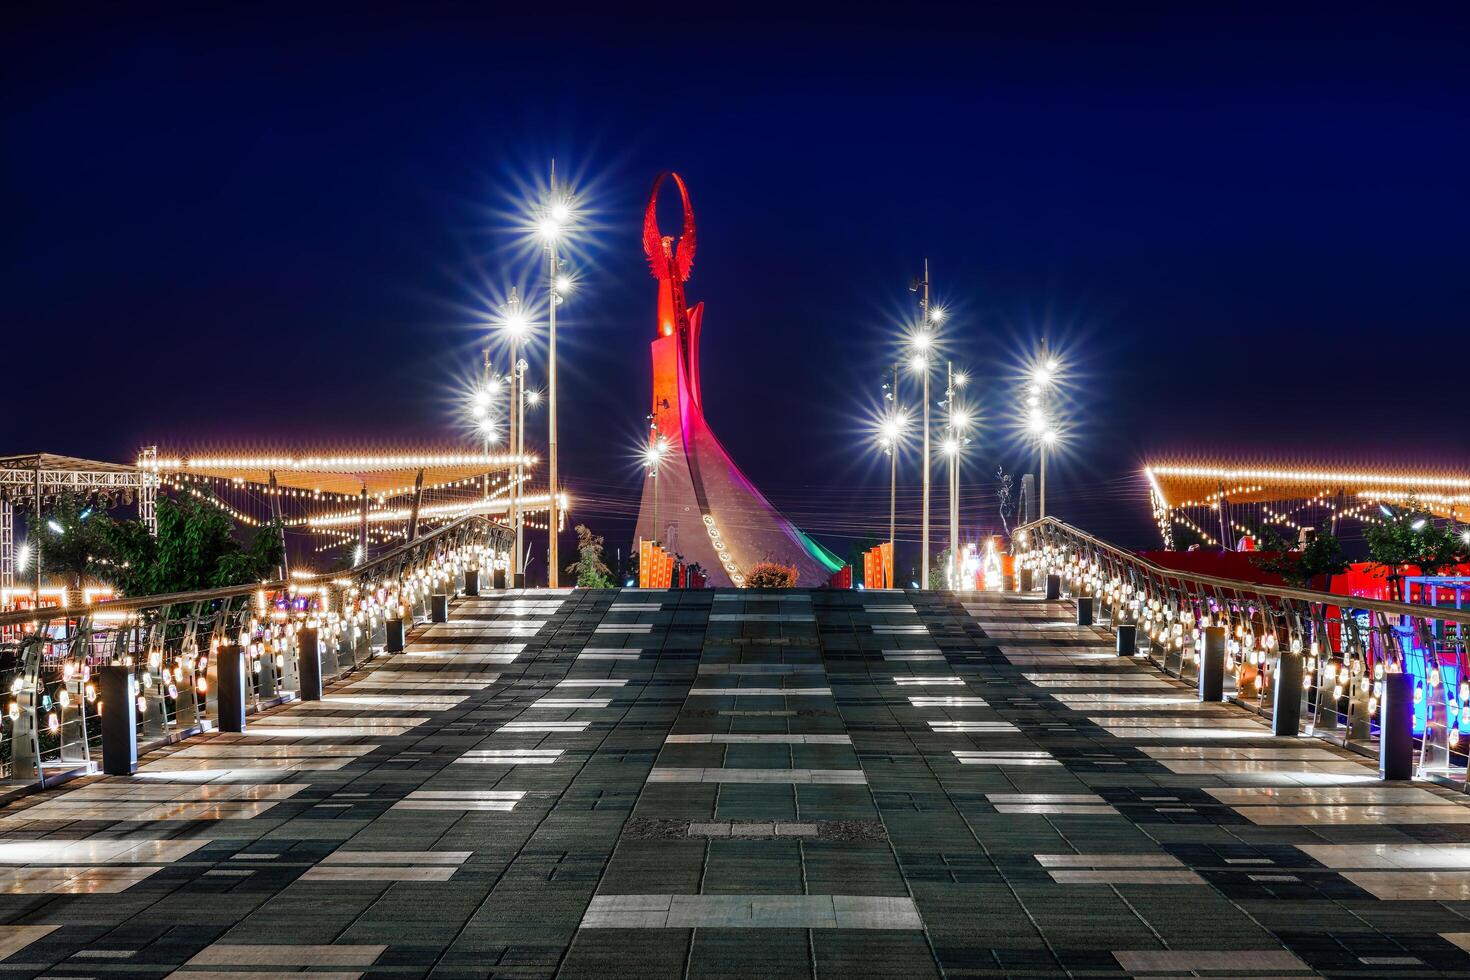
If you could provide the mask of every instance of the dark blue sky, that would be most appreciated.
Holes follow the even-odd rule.
[[[989,522],[985,477],[1028,460],[1011,434],[1014,362],[1043,331],[1064,345],[1076,374],[1072,446],[1053,479],[1053,510],[1132,544],[1150,541],[1136,469],[1148,452],[1250,452],[1464,464],[1463,397],[1470,130],[1470,36],[1450,8],[1299,7],[1292,15],[1078,4],[1000,10],[908,4],[803,15],[748,7],[723,18],[554,7],[557,20],[480,4],[390,7],[56,5],[8,15],[0,58],[0,290],[6,342],[6,452],[47,451],[125,459],[144,441],[177,446],[443,442],[460,431],[451,391],[477,358],[476,305],[532,268],[498,211],[552,158],[585,179],[600,217],[565,322],[564,464],[585,518],[620,537],[640,479],[627,459],[645,415],[655,292],[639,247],[639,211],[656,172],[676,168],[690,181],[701,235],[690,299],[706,300],[705,385],[709,418],[748,473],[819,533],[886,516],[886,473],[853,420],[875,398],[895,318],[910,311],[907,279],[929,255],[938,294],[956,312],[946,340],[975,375],[987,425],[974,448],[974,519]]]

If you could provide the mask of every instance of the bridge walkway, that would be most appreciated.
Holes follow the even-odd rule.
[[[1470,976],[1470,807],[1442,788],[1381,783],[1362,760],[1317,741],[1278,739],[1241,708],[1197,703],[1189,690],[1139,662],[1116,658],[1106,629],[1073,627],[1071,605],[1031,597],[888,592],[527,591],[457,601],[450,622],[415,633],[406,654],[383,658],[316,701],[253,715],[246,734],[201,736],[148,756],[134,778],[87,778],[0,809],[0,971],[5,976],[260,978],[308,971],[313,977],[870,976]]]

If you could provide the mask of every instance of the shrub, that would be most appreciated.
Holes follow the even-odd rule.
[[[772,561],[765,561],[754,564],[746,576],[746,587],[756,589],[786,589],[795,587],[798,579],[798,569],[794,566],[788,566]]]

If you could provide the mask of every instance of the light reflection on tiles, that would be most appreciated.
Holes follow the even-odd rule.
[[[180,839],[98,838],[86,840],[0,840],[0,865],[86,865],[159,863],[165,864],[180,860],[207,844],[208,840],[202,838]]]
[[[491,790],[415,790],[404,799],[393,803],[392,810],[475,811],[510,812],[525,795],[525,791]]]
[[[917,907],[909,897],[805,895],[594,895],[581,921],[580,928],[784,928],[817,929],[823,928],[917,930],[924,928]]]
[[[973,696],[909,696],[907,700],[913,708],[943,707],[985,707],[989,705],[985,699]]]
[[[579,687],[586,688],[609,687],[623,687],[628,683],[627,679],[615,678],[593,678],[591,679],[565,679],[558,682],[555,687]]]
[[[302,882],[448,882],[458,867],[470,858],[471,851],[335,851],[323,858],[321,863],[301,874]]]
[[[1019,734],[1021,730],[1009,722],[997,721],[975,721],[935,720],[927,723],[932,730],[938,734],[972,733]]]
[[[762,696],[767,697],[796,696],[831,697],[830,687],[783,688],[763,687],[732,688],[691,688],[688,692],[689,696],[719,697]]]
[[[753,783],[776,784],[850,785],[866,784],[866,775],[860,770],[781,769],[699,768],[666,767],[655,767],[649,772],[647,783]]]
[[[962,678],[955,676],[934,677],[912,676],[894,676],[894,684],[901,687],[906,686],[964,686],[966,682]]]
[[[1470,843],[1355,843],[1343,845],[1321,844],[1297,844],[1296,848],[1326,867],[1338,870],[1459,870],[1470,871]]]
[[[287,973],[198,972],[188,968],[201,967],[242,967],[253,968],[267,966],[303,967],[338,966],[371,966],[386,949],[386,945],[304,945],[264,944],[254,945],[217,943],[207,947],[190,959],[185,965],[186,969],[172,975],[180,978],[195,977],[251,976],[274,978],[298,974],[294,971]],[[313,979],[359,977],[361,973],[312,972]]]
[[[1232,977],[1242,977],[1254,974],[1271,974],[1261,980],[1274,980],[1284,975],[1318,975],[1303,961],[1286,950],[1262,950],[1233,949],[1229,950],[1139,950],[1113,951],[1113,955],[1125,973],[1136,975],[1148,974],[1195,975],[1223,974]]]
[[[579,733],[585,731],[591,722],[579,721],[562,721],[558,722],[509,722],[496,729],[497,733],[513,734],[518,733]]]
[[[729,734],[678,734],[666,736],[665,744],[806,744],[851,745],[851,736],[844,734],[762,734],[733,733]]]
[[[612,702],[610,698],[564,698],[547,697],[539,699],[528,707],[535,709],[558,709],[607,708]]]
[[[1061,762],[1045,751],[1018,751],[1014,752],[994,751],[955,750],[952,753],[961,765],[1037,767],[1042,766],[1062,766]]]
[[[564,753],[564,749],[505,749],[501,750],[470,750],[453,761],[458,764],[503,765],[501,766],[555,764]]]

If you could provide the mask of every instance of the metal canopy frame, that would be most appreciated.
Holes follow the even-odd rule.
[[[63,492],[92,493],[113,490],[132,490],[136,492],[140,519],[152,534],[157,535],[156,502],[159,478],[156,472],[142,467],[46,453],[0,457],[0,589],[11,590],[15,588],[16,563],[14,530],[15,510],[18,502],[32,507],[39,523],[44,497]],[[42,568],[38,537],[35,543],[37,570],[36,590],[39,598]],[[156,458],[156,447],[148,447],[140,452],[139,463]]]

